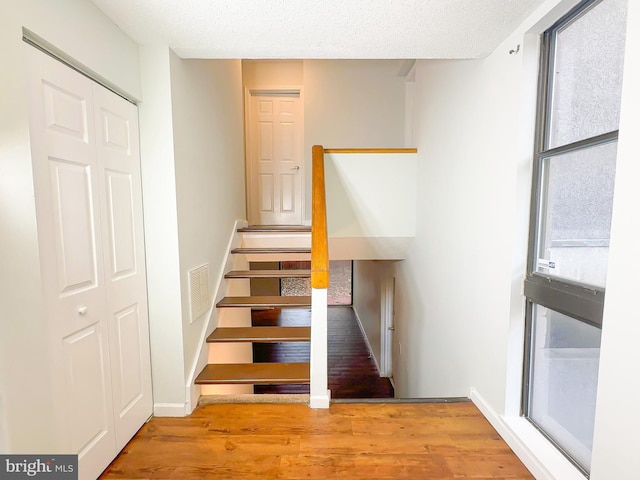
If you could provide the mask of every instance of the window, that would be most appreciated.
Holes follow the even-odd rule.
[[[330,284],[328,290],[328,305],[332,306],[347,305],[352,305],[352,278],[353,262],[350,260],[331,260],[329,265],[330,273]],[[280,280],[280,295],[287,296],[311,295],[311,284],[309,278],[284,278]],[[281,262],[280,269],[304,269],[309,270],[311,267],[311,262],[307,261],[287,261]]]
[[[538,114],[534,170],[528,270],[524,286],[527,300],[526,329],[525,389],[523,397],[523,414],[586,474],[590,468],[600,341],[614,184],[626,20],[626,0],[585,0],[546,32],[542,40]]]

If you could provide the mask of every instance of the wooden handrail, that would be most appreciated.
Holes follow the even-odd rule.
[[[311,227],[312,233],[311,272],[311,287],[317,289],[326,289],[329,285],[329,265],[328,242],[325,186],[324,163],[324,148],[318,145],[312,146],[312,223]]]
[[[343,154],[348,153],[377,153],[375,154],[381,153],[394,154],[398,153],[402,154],[407,153],[417,153],[417,148],[332,148],[330,149],[324,149],[324,153],[339,153]]]

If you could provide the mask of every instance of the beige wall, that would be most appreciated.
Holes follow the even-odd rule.
[[[361,148],[404,147],[404,109],[405,81],[397,75],[403,63],[399,60],[304,60],[305,156],[306,167],[305,190],[307,197],[305,218],[310,220],[311,164],[311,149],[314,144],[322,145],[326,148]]]
[[[244,60],[243,65],[243,83],[246,88],[285,87],[303,87],[304,104],[305,206],[304,220],[309,224],[311,216],[311,147],[315,144],[323,144],[326,148],[351,147],[404,147],[405,80],[397,75],[404,62],[400,60],[326,60],[250,61]]]
[[[217,283],[221,281],[227,255],[227,247],[236,220],[245,218],[244,165],[241,65],[239,60],[182,60],[171,54],[172,113],[173,117],[181,291],[182,295],[182,325],[184,341],[184,374],[187,379],[196,361],[208,314],[191,324],[190,318],[188,272],[205,263],[209,263],[211,298],[215,297]]]
[[[365,261],[354,261],[353,268],[353,308],[356,313],[371,349],[376,364],[380,369],[381,361],[381,327],[382,317],[381,313],[382,287],[383,281],[391,276],[393,262],[363,260]]]
[[[304,82],[303,69],[303,60],[262,60],[258,61],[246,60],[242,60],[242,81],[244,86],[249,89],[256,88],[285,87],[302,86]]]

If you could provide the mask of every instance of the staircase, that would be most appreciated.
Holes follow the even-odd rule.
[[[244,255],[248,261],[265,261],[310,260],[310,228],[301,226],[255,226],[238,229],[238,233],[243,236],[241,247],[230,250],[232,255]],[[197,376],[195,383],[201,385],[240,385],[310,384],[310,363],[304,363],[209,363]],[[288,327],[217,327],[207,339],[211,349],[217,344],[249,343],[310,342],[311,327],[302,326]],[[220,309],[231,309],[244,308],[257,309],[311,307],[311,296],[253,296],[230,296],[222,298],[215,306]],[[240,281],[257,278],[307,278],[311,276],[310,270],[249,270],[230,270],[225,275],[226,281]]]

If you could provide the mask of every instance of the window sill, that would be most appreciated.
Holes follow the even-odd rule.
[[[493,409],[476,390],[472,389],[470,398],[509,446],[531,472],[537,480],[586,480],[585,476],[528,421],[522,417],[498,415]]]

